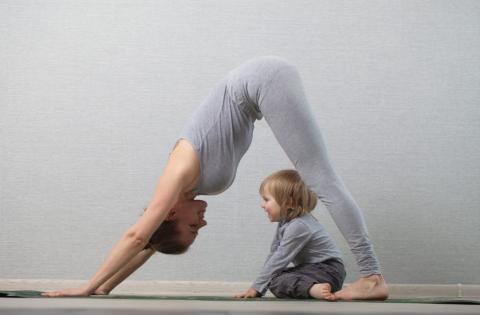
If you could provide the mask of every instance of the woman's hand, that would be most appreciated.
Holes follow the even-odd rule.
[[[44,296],[49,297],[67,297],[84,296],[88,296],[94,293],[89,289],[87,285],[83,285],[83,286],[77,288],[73,288],[54,291],[46,292],[44,292],[40,295]]]
[[[93,295],[109,295],[110,291],[109,291],[105,289],[103,289],[100,287],[101,288],[97,288],[92,294]]]
[[[256,289],[250,288],[249,289],[242,293],[237,294],[236,293],[235,298],[250,298],[261,297],[260,293],[255,290]]]

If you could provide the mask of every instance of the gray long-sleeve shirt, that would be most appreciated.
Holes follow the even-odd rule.
[[[278,223],[276,233],[271,245],[271,249],[262,270],[251,287],[263,295],[267,292],[273,274],[286,268],[291,263],[296,266],[301,264],[322,262],[335,257],[341,261],[341,254],[334,241],[324,228],[313,215],[309,213],[299,217],[295,218],[288,222],[283,221]]]

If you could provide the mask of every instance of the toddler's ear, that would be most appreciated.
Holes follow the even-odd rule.
[[[293,208],[293,198],[289,198],[288,202],[285,204],[285,206],[287,209],[292,208]]]

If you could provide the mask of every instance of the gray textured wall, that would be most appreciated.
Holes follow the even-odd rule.
[[[193,110],[227,71],[254,56],[271,54],[283,56],[296,64],[303,78],[306,92],[321,126],[334,164],[363,210],[388,282],[402,283],[480,283],[480,168],[480,1],[222,1],[1,1],[0,6],[0,278],[33,278],[84,279],[90,277],[125,229],[136,220],[149,200],[175,138]],[[264,121],[258,122],[252,147],[241,163],[235,184],[221,196],[203,198],[209,202],[207,217],[209,223],[190,252],[180,257],[156,256],[132,279],[244,281],[252,280],[264,261],[274,229],[260,208],[257,188],[261,178],[278,169],[291,167]],[[358,275],[351,255],[323,206],[314,210],[345,251],[350,281]]]

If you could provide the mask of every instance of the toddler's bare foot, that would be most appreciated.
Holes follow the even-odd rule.
[[[384,300],[388,298],[389,292],[388,287],[385,282],[384,278],[380,275],[372,275],[367,277],[363,277],[339,291],[334,294],[334,300]]]
[[[312,286],[309,291],[310,296],[317,299],[334,300],[335,298],[331,291],[331,287],[329,283],[317,283]]]

